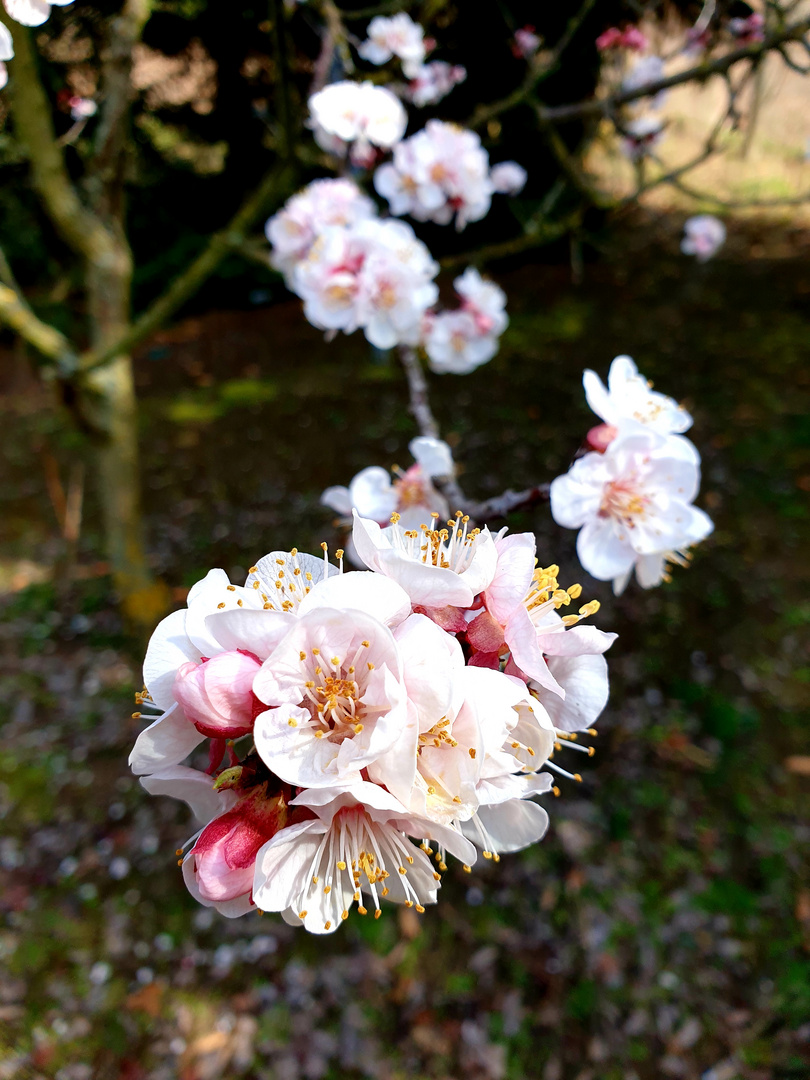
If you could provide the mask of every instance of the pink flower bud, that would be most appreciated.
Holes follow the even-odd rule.
[[[229,811],[212,821],[201,833],[192,851],[196,879],[201,896],[211,902],[222,902],[235,899],[252,891],[256,856],[263,845],[287,824],[288,810],[283,795],[267,798],[267,784],[262,784]]]
[[[618,433],[617,428],[607,423],[603,423],[595,426],[589,430],[586,436],[586,444],[589,449],[598,453],[604,453],[607,449],[609,445],[616,437]]]
[[[180,666],[175,677],[174,694],[186,716],[202,734],[214,739],[235,738],[252,732],[255,716],[265,708],[252,693],[253,680],[261,665],[259,659],[251,653],[241,650],[232,650],[204,660],[199,664],[188,662]]]

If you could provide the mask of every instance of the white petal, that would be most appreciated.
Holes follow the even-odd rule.
[[[563,731],[572,732],[584,730],[593,725],[603,710],[608,700],[609,688],[607,663],[602,655],[586,654],[578,656],[556,656],[549,659],[549,669],[566,692],[565,700],[542,689],[537,691],[539,697],[555,727]]]
[[[295,619],[294,614],[277,611],[235,608],[211,614],[205,620],[206,628],[222,650],[242,649],[251,652],[263,661],[276,647],[290,628]]]
[[[25,26],[40,26],[49,18],[51,3],[46,0],[3,0],[7,12],[15,20]],[[60,0],[63,4],[65,0]]]
[[[326,506],[334,510],[339,514],[343,516],[350,517],[353,507],[352,499],[348,488],[341,486],[333,486],[324,490],[321,496],[321,503]]]
[[[421,436],[410,441],[409,446],[410,452],[425,473],[432,478],[450,476],[454,475],[454,464],[451,449],[443,440]]]
[[[205,738],[186,717],[179,705],[175,702],[164,714],[139,734],[129,758],[129,765],[136,775],[148,774],[181,763]]]
[[[577,536],[577,552],[580,562],[585,570],[598,580],[611,580],[626,572],[635,563],[635,553],[627,540],[620,538],[615,529],[613,520],[609,518],[593,518],[584,525]]]
[[[392,628],[397,626],[411,614],[411,603],[407,593],[393,580],[369,571],[352,571],[323,581],[311,589],[298,608],[299,617],[319,608],[350,609],[363,612]]]
[[[480,807],[477,817],[486,833],[489,850],[498,853],[516,852],[542,839],[548,828],[549,821],[547,811],[537,803],[527,800],[514,799],[494,806]],[[479,844],[484,844],[476,830],[473,820],[462,825],[465,835]]]
[[[181,610],[172,613],[159,623],[149,642],[143,668],[143,680],[156,706],[167,711],[175,702],[173,691],[174,680],[178,668],[187,661],[199,662],[202,654],[190,641],[185,628],[187,611]]]
[[[196,770],[180,766],[175,766],[149,776],[141,777],[140,783],[149,793],[157,795],[167,795],[187,803],[200,823],[204,825],[228,810],[236,800],[232,792],[216,792],[212,777]]]

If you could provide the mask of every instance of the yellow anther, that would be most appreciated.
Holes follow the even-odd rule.
[[[590,728],[586,730],[587,734],[592,737],[596,737],[598,734],[597,730],[593,728]]]
[[[269,602],[265,602],[262,609],[266,610],[270,609],[274,609],[274,605],[273,604]]]
[[[226,603],[222,602],[217,605],[218,610],[222,610],[226,607]]]
[[[250,567],[248,572],[249,574],[253,574],[258,572],[258,568],[257,566],[254,566]]]
[[[455,796],[452,801],[457,804],[460,804],[462,801],[460,797],[459,796]]]
[[[595,749],[592,745],[591,747],[588,747],[588,756],[592,758],[595,754]]]
[[[130,715],[132,719],[137,719],[141,718],[142,714],[139,712],[134,712]]]
[[[555,786],[552,788],[552,792],[555,797],[559,797],[560,795],[560,791],[559,787]]]
[[[325,895],[330,893],[331,891],[331,887],[330,885],[326,885],[323,891]]]
[[[380,908],[376,908],[374,915],[374,918],[377,919],[381,917],[382,912]]]
[[[425,908],[419,904],[415,904],[415,909],[418,913],[422,914],[425,912]]]
[[[367,909],[363,906],[358,905],[357,909],[359,914],[363,916],[367,914]]]
[[[403,867],[399,866],[398,870],[401,875],[405,875],[407,874],[407,870]]]
[[[382,897],[384,897],[388,896],[390,890],[386,887],[384,887],[381,893]]]
[[[324,734],[325,733],[321,730],[319,729],[315,731],[315,737],[319,739],[323,738]]]
[[[469,751],[469,755],[471,759],[475,759],[476,757],[476,751],[474,748],[470,748]]]
[[[574,780],[578,782],[582,782],[582,777],[579,773],[575,773],[577,774],[574,774]]]
[[[391,524],[397,524],[402,516],[398,512],[393,512],[389,520]]]
[[[328,551],[328,544],[325,542],[321,542],[320,546],[321,548],[324,552]]]
[[[340,560],[343,558],[344,554],[344,550],[342,549],[337,549],[335,553],[337,559]]]
[[[349,914],[347,910],[344,910],[341,914],[341,919],[345,921],[348,917],[348,913]]]
[[[231,585],[228,585],[227,587],[227,591],[235,591],[235,586]]]
[[[312,651],[312,655],[315,656],[319,656],[321,651],[317,648],[313,648]]]
[[[288,721],[288,726],[292,727],[293,728],[297,727],[297,721],[293,718],[289,718]]]
[[[327,931],[330,930],[331,926],[331,921],[327,920],[324,925],[324,929]]]
[[[465,864],[462,866],[462,870],[466,873],[471,873],[471,867]]]
[[[316,876],[315,875],[312,879],[312,883],[316,885],[318,884],[319,880],[320,879]]]
[[[373,663],[369,662],[368,661],[367,666],[368,670],[371,671],[375,669],[375,665]]]
[[[353,729],[356,734],[360,734],[364,730],[364,726],[362,723],[358,723],[353,726]]]
[[[368,640],[364,640],[360,643],[362,647],[368,647],[370,646],[370,642]]]
[[[567,590],[568,594],[571,599],[577,599],[581,595],[582,589],[582,585],[577,583],[569,586]]]
[[[342,871],[345,871],[346,869],[347,864],[342,860],[341,860],[337,862],[337,868]]]
[[[489,860],[491,860],[493,856],[491,852],[487,851],[482,852],[484,859]]]
[[[305,919],[307,915],[307,911],[305,910],[300,912],[298,917],[302,920]]]

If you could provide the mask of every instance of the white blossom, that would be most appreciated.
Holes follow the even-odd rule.
[[[437,299],[438,289],[433,280],[439,269],[424,244],[416,238],[411,228],[402,222],[369,219],[348,229],[328,228],[318,237],[305,258],[296,263],[293,274],[293,289],[303,299],[305,317],[319,329],[350,333],[361,326],[368,340],[379,348],[390,348],[398,344],[416,344],[420,337],[422,320],[426,311]]]
[[[437,103],[449,94],[455,86],[466,80],[467,72],[463,66],[450,64],[444,61],[434,60],[429,63],[410,69],[408,73],[410,80],[407,90],[407,98],[418,108]]]
[[[699,263],[706,262],[718,252],[725,242],[727,233],[724,223],[715,216],[706,214],[689,217],[684,224],[685,235],[681,242],[681,251],[686,254],[694,255]]]
[[[284,273],[289,286],[295,265],[307,255],[316,238],[329,227],[349,227],[360,221],[375,217],[377,213],[375,205],[352,180],[344,178],[317,180],[289,199],[283,208],[266,222],[265,233],[273,247],[272,262],[274,267]]]
[[[576,547],[581,564],[597,580],[612,580],[615,593],[624,589],[634,568],[640,585],[647,589],[666,579],[668,561],[686,565],[688,548],[708,536],[714,525],[705,513],[691,504],[699,489],[699,468],[692,445],[678,436],[663,438],[651,431],[614,438],[602,455],[591,451],[576,461],[566,475],[556,478],[551,485],[551,511],[556,522],[564,527],[580,529]]]
[[[480,220],[488,213],[494,188],[490,176],[489,159],[476,132],[437,120],[430,120],[424,129],[395,147],[393,161],[378,167],[374,179],[375,189],[388,200],[393,215],[408,214],[418,220],[447,224],[455,217],[456,228],[461,231],[469,222]]]
[[[638,161],[651,154],[661,141],[664,134],[664,122],[659,118],[653,115],[645,115],[629,121],[624,125],[622,131],[621,148],[626,157],[633,161]]]
[[[614,429],[613,435],[651,430],[661,435],[682,434],[692,426],[692,417],[677,401],[653,389],[651,384],[639,371],[630,356],[620,355],[611,362],[607,388],[595,372],[586,369],[582,377],[588,406],[606,423]]]
[[[46,22],[50,14],[51,7],[55,5],[63,6],[72,2],[72,0],[3,0],[6,11],[11,18],[25,26],[38,26]]]
[[[341,145],[352,145],[353,160],[360,165],[373,161],[371,146],[389,150],[403,138],[407,124],[407,116],[401,102],[391,91],[368,82],[341,81],[328,85],[309,98],[309,111],[316,136],[327,135],[326,148],[340,152]],[[341,140],[337,144],[331,140]]]
[[[505,312],[505,293],[493,282],[482,278],[477,270],[469,268],[453,284],[462,301],[460,309],[428,315],[425,321],[423,342],[432,370],[441,373],[465,374],[491,359],[498,350],[500,337],[509,322]]]
[[[376,65],[386,64],[394,55],[401,60],[405,74],[411,77],[413,72],[420,68],[425,58],[424,30],[421,25],[413,21],[406,12],[400,12],[391,17],[379,16],[372,19],[367,28],[367,40],[360,44],[357,51],[362,58]]]
[[[664,60],[656,54],[637,59],[633,66],[621,83],[621,92],[626,93],[642,89],[661,80],[664,76]],[[650,99],[648,104],[654,108],[660,108],[666,100],[666,91],[661,91]]]

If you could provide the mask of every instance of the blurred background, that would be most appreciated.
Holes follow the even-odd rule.
[[[619,600],[577,567],[574,533],[556,528],[545,505],[510,516],[509,529],[537,533],[539,557],[603,604],[598,624],[621,635],[609,654],[612,693],[582,785],[563,787],[542,845],[444,878],[440,904],[423,917],[389,908],[378,922],[353,915],[336,935],[316,940],[270,916],[225,920],[187,896],[174,853],[193,830],[186,805],[146,796],[125,761],[142,721],[131,719],[143,644],[116,604],[92,469],[96,435],[77,422],[70,382],[42,378],[42,362],[8,330],[0,337],[0,913],[0,1078],[324,1080],[349,1077],[581,1080],[810,1078],[810,652],[810,325],[810,218],[800,196],[809,185],[810,83],[772,54],[745,91],[746,122],[725,132],[722,154],[690,172],[687,185],[715,201],[663,184],[616,207],[582,206],[576,229],[541,247],[523,246],[485,266],[507,293],[510,324],[495,360],[464,378],[428,376],[435,413],[475,499],[549,480],[566,469],[591,423],[580,375],[628,352],[658,388],[684,402],[696,419],[690,434],[703,456],[702,504],[717,524],[691,566],[651,593],[632,586]],[[265,551],[342,542],[319,493],[371,464],[407,466],[414,427],[401,370],[355,335],[329,342],[306,322],[257,240],[227,258],[174,319],[133,350],[148,567],[180,607],[191,584],[217,565],[237,582]],[[136,311],[148,304],[226,220],[278,151],[278,63],[287,64],[291,99],[304,95],[320,40],[310,5],[275,8],[186,0],[158,5],[137,48],[128,194]],[[85,313],[76,266],[43,215],[12,125],[0,132],[0,236],[22,291],[39,316],[80,341]],[[444,58],[467,65],[468,77],[440,109],[458,120],[512,90],[522,76],[508,42],[527,23],[556,41],[571,13],[506,2],[488,5],[426,4],[421,14]],[[418,230],[438,258],[479,251],[520,231],[560,172],[528,115],[517,110],[486,128],[492,160],[516,157],[530,172],[527,190],[457,237],[432,226]],[[116,5],[74,5],[35,31],[59,136],[72,128],[58,94],[95,94],[97,39]],[[551,104],[585,99],[601,86],[595,36],[638,10],[600,1],[589,5],[571,52],[544,92]],[[671,163],[692,158],[711,130],[718,91],[715,83],[677,87],[664,106]],[[622,198],[634,173],[607,133],[570,126],[562,133],[602,192]],[[729,236],[719,256],[701,266],[678,250],[685,217],[720,205]],[[701,13],[686,5],[647,14],[661,52]],[[67,166],[80,177],[83,133],[67,144]],[[302,158],[290,190],[323,172]]]

